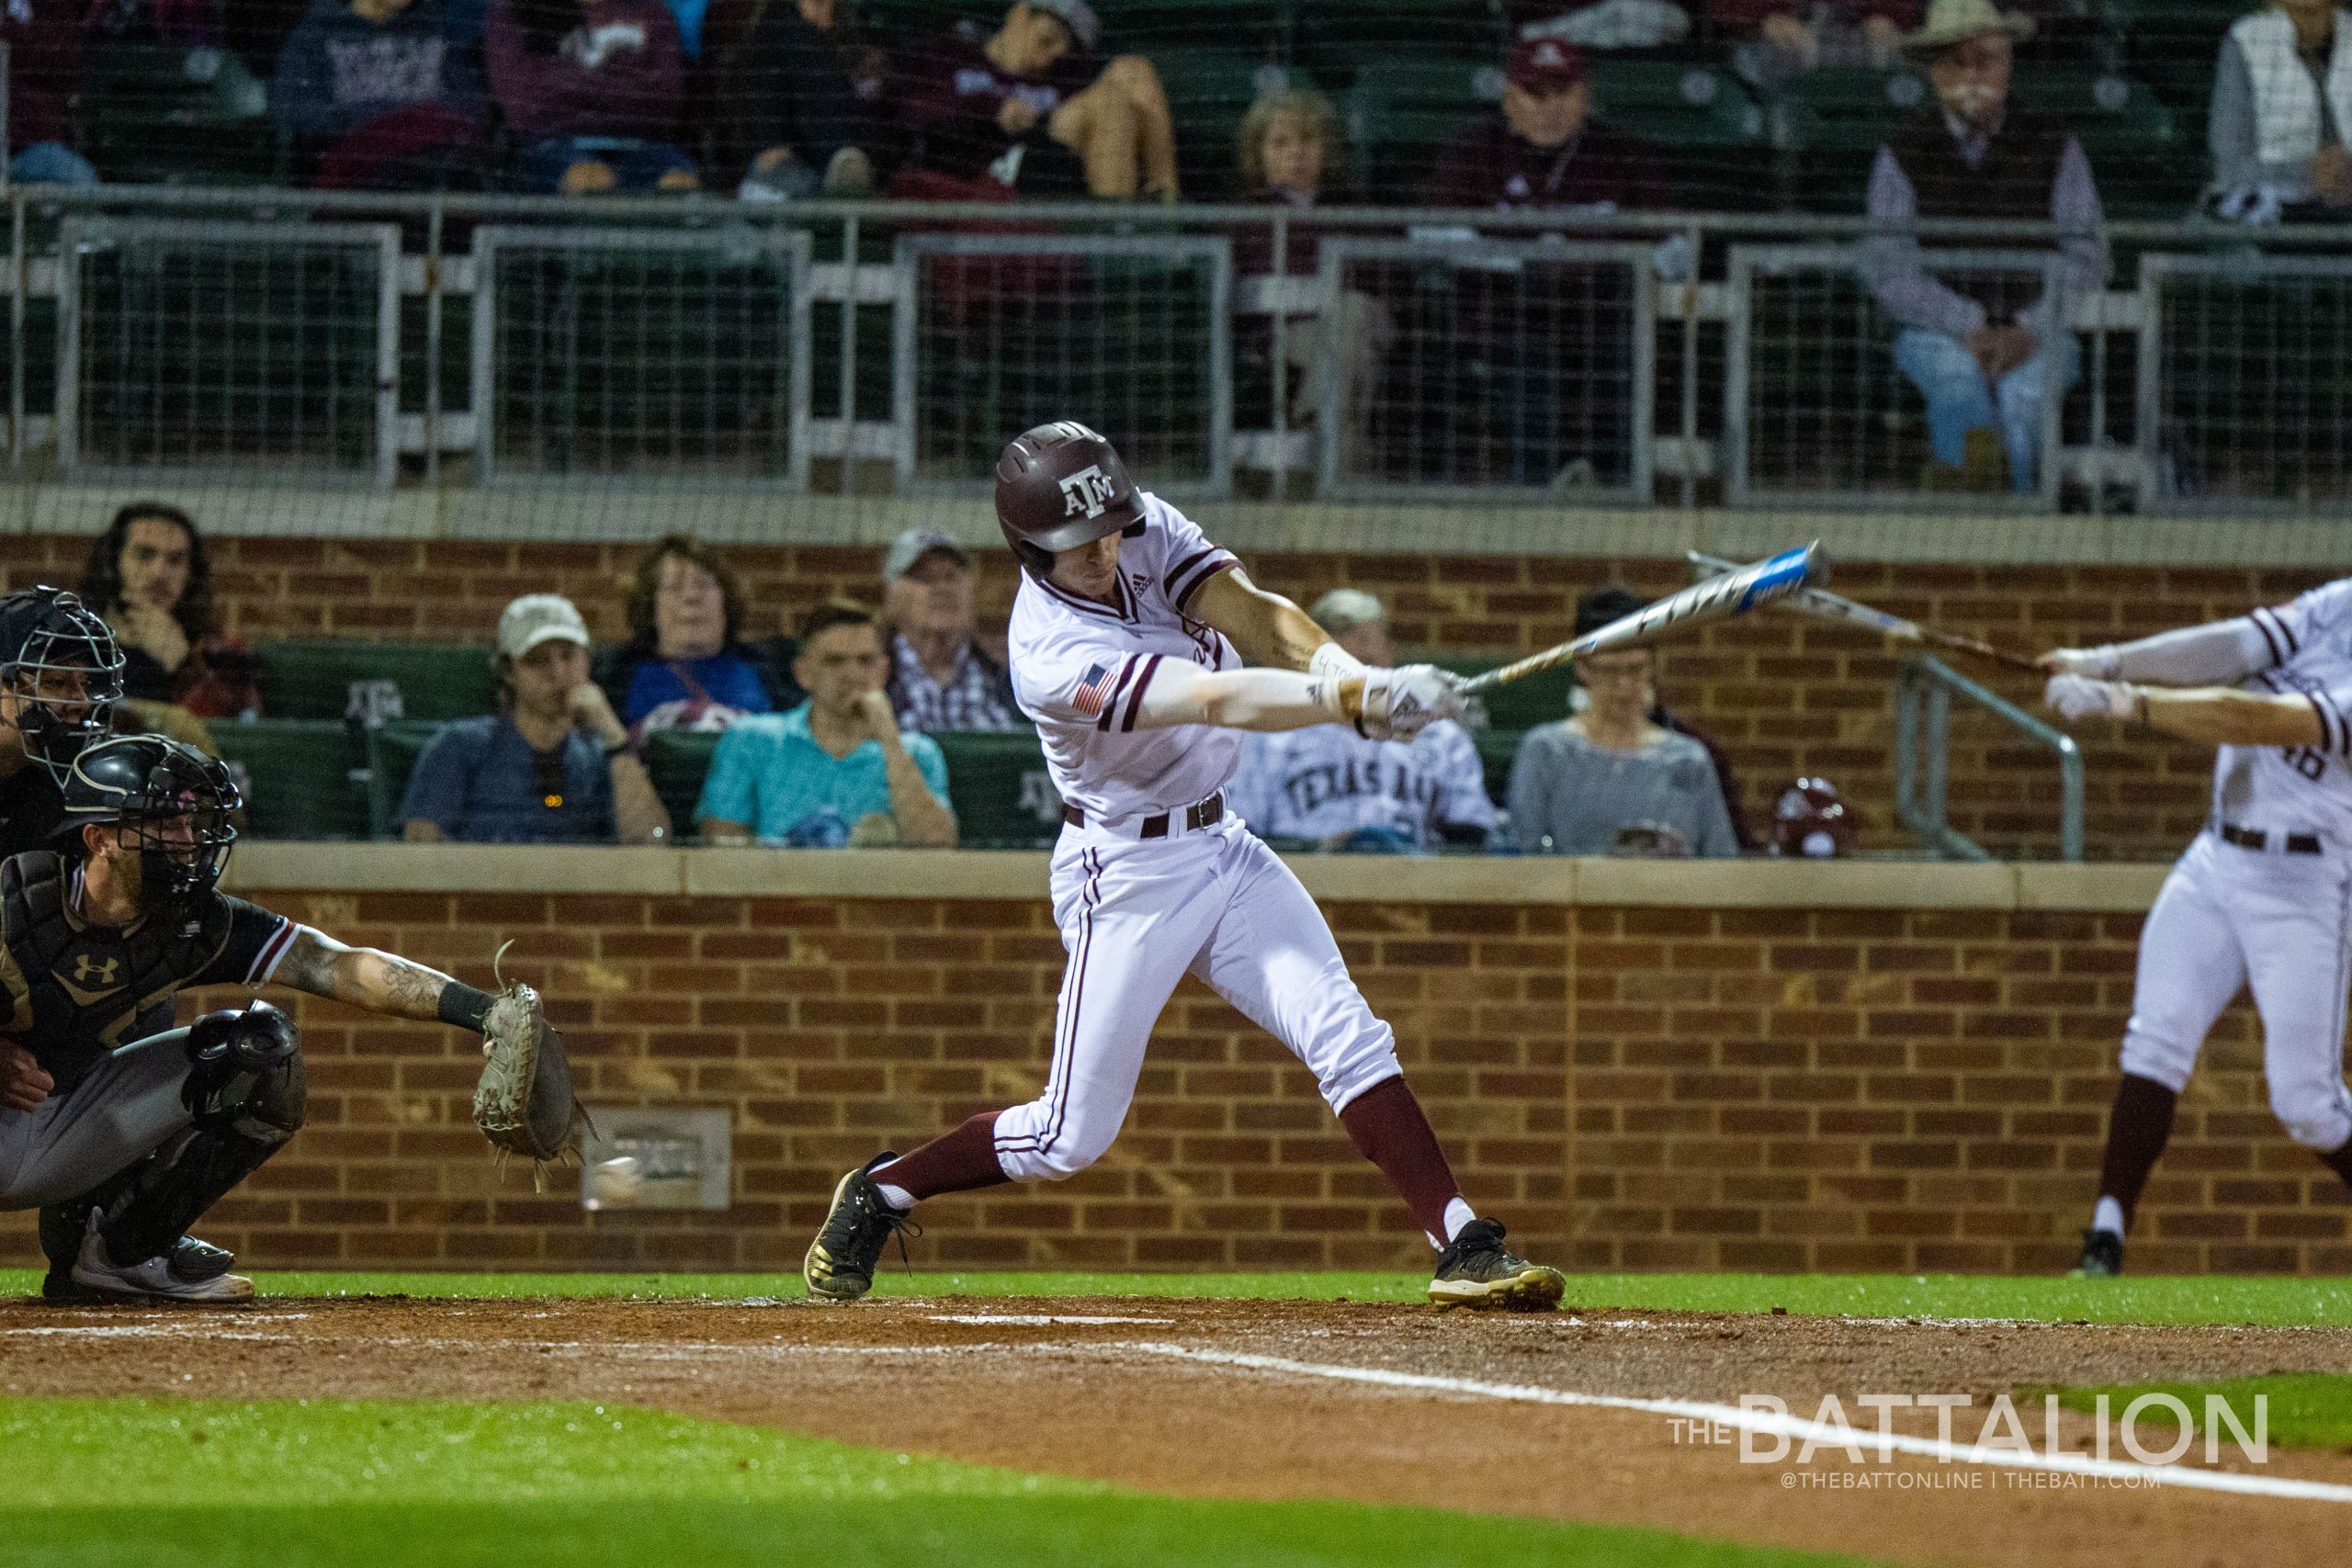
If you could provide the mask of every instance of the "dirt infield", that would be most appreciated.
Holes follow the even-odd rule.
[[[2352,1501],[2243,1495],[2021,1468],[1823,1450],[1808,1463],[1742,1463],[1736,1441],[1698,1442],[1688,1412],[1576,1404],[1576,1396],[1736,1404],[1743,1394],[1776,1394],[1803,1417],[1832,1393],[1868,1436],[1878,1417],[1854,1402],[1862,1393],[1969,1395],[1951,1428],[1963,1444],[1975,1438],[1995,1394],[2040,1386],[2352,1369],[2352,1329],[2195,1328],[1676,1314],[1607,1310],[1484,1318],[1390,1305],[1121,1298],[903,1300],[864,1303],[272,1299],[243,1312],[61,1310],[29,1303],[0,1312],[0,1387],[11,1394],[573,1398],[616,1401],[1173,1493],[1252,1498],[1323,1496],[1622,1523],[1930,1564],[2284,1564],[2344,1562]],[[2312,1480],[2352,1488],[2352,1454],[2277,1450],[2257,1466],[2223,1446],[2222,1470],[2273,1483]],[[2060,1450],[2088,1453],[2093,1423],[2064,1414],[2054,1429]],[[1894,1434],[1934,1437],[1931,1411],[1895,1410]],[[2022,1405],[2030,1447],[2046,1452],[2041,1405]],[[2168,1429],[2150,1427],[2143,1447],[2162,1448]]]

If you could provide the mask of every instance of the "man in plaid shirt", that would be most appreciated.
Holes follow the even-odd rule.
[[[1015,707],[1005,670],[983,653],[974,640],[972,559],[963,547],[938,531],[916,525],[900,533],[885,559],[885,616],[890,626],[891,671],[886,686],[901,728],[924,733],[1012,730],[1028,727]]]

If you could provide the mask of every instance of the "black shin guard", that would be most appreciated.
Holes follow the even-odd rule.
[[[2101,1172],[2100,1195],[2114,1198],[2121,1207],[2128,1225],[2151,1173],[2167,1143],[2174,1122],[2178,1093],[2154,1080],[2128,1074],[2121,1080],[2113,1103]]]
[[[240,1134],[191,1130],[135,1168],[130,1181],[104,1210],[99,1227],[108,1253],[116,1264],[129,1266],[169,1253],[198,1218],[277,1151],[286,1141],[265,1142]]]

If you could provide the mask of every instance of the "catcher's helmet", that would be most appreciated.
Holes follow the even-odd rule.
[[[1054,552],[1080,547],[1114,532],[1140,528],[1145,518],[1141,499],[1114,447],[1106,438],[1081,423],[1062,421],[1034,427],[1005,446],[997,467],[994,499],[1001,529],[1023,567],[1041,577],[1050,570]]]
[[[107,733],[112,709],[122,694],[125,660],[105,622],[71,592],[41,585],[0,597],[0,682],[22,702],[14,723],[24,738],[28,753],[62,785],[76,755]]]
[[[65,853],[80,853],[81,829],[89,824],[121,824],[130,830],[130,842],[139,852],[146,893],[166,905],[191,905],[214,889],[238,832],[233,816],[243,806],[241,795],[225,764],[161,735],[147,734],[110,739],[86,749],[74,760],[62,788],[63,811],[54,837]]]
[[[1829,858],[1846,856],[1853,852],[1854,818],[1833,784],[1820,777],[1802,777],[1792,782],[1776,799],[1772,832],[1773,852],[1778,855],[1805,858]]]

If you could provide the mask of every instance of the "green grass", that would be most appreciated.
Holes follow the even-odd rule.
[[[1571,1276],[1568,1303],[1577,1310],[1632,1308],[1758,1314],[1780,1307],[1802,1314],[2009,1318],[2102,1323],[2352,1325],[2352,1278],[2140,1277],[2101,1281],[1973,1276],[1837,1276],[1614,1274]],[[1148,1274],[1021,1272],[892,1271],[879,1280],[877,1294],[899,1297],[1095,1295],[1421,1302],[1424,1280],[1397,1273]],[[282,1296],[391,1294],[464,1298],[576,1296],[741,1298],[800,1296],[803,1288],[795,1274],[511,1274],[264,1272],[256,1277],[263,1293]],[[0,1294],[29,1294],[38,1288],[37,1273],[0,1269]]]
[[[50,1568],[164,1568],[232,1562],[241,1567],[510,1568],[516,1562],[729,1565],[958,1563],[959,1568],[1032,1568],[1138,1562],[1212,1568],[1324,1564],[1416,1565],[1454,1557],[1598,1568],[1860,1568],[1860,1560],[1698,1541],[1664,1532],[1324,1502],[1250,1503],[1183,1499],[870,1449],[624,1406],[318,1401],[249,1403],[127,1399],[0,1400],[0,1451],[9,1461],[0,1529],[9,1561]]]
[[[2150,1393],[2168,1393],[2182,1400],[2190,1411],[2193,1424],[2202,1432],[2209,1396],[2221,1396],[2237,1421],[2253,1433],[2257,1395],[2267,1398],[2267,1439],[2287,1448],[2352,1448],[2352,1375],[2331,1373],[2288,1373],[2218,1381],[2141,1383],[2057,1390],[2062,1406],[2095,1412],[2098,1396],[2109,1396],[2110,1419],[2118,1419],[2132,1399]],[[2145,1423],[2166,1423],[2169,1413],[2160,1406],[2143,1410],[2135,1420]],[[2152,1438],[2143,1441],[2162,1447],[2163,1438]],[[2224,1443],[2234,1441],[2224,1427]]]

